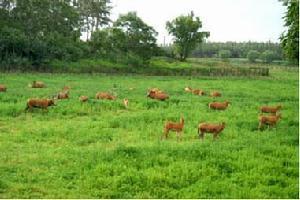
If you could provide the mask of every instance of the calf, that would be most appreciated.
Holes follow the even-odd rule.
[[[39,108],[46,109],[46,111],[49,106],[55,106],[54,100],[52,99],[28,99],[27,104],[27,106],[25,110],[31,109],[30,110],[33,108]]]
[[[210,109],[219,110],[225,110],[227,108],[230,103],[229,101],[224,101],[226,102],[215,102],[209,103],[209,107]]]
[[[32,88],[45,88],[46,86],[43,82],[39,81],[33,81],[31,85]]]
[[[86,96],[80,96],[79,99],[81,102],[87,102],[88,101],[88,97]]]
[[[123,99],[123,103],[125,108],[128,109],[128,105],[129,103],[128,99]]]
[[[0,85],[0,92],[6,92],[7,89],[5,85],[1,84]]]
[[[178,123],[167,121],[165,124],[164,129],[164,133],[162,137],[163,138],[164,136],[167,140],[168,136],[170,129],[171,131],[175,131],[177,136],[177,140],[182,138],[182,133],[184,126],[184,119],[182,116],[180,119],[180,122]]]
[[[109,93],[105,92],[98,92],[96,95],[96,99],[100,99],[115,100],[116,98],[117,97]]]
[[[162,92],[160,92],[150,91],[147,96],[148,97],[154,99],[160,100],[163,101],[169,98],[170,97],[166,94]]]
[[[259,123],[258,129],[260,129],[264,126],[262,125],[268,125],[270,128],[270,126],[273,127],[275,126],[281,117],[281,114],[276,115],[264,116],[261,115],[258,117]]]
[[[225,127],[225,123],[223,121],[221,124],[217,124],[203,123],[199,124],[198,128],[198,132],[200,139],[204,140],[204,135],[205,133],[209,133],[213,134],[213,139],[216,139],[219,134],[223,131]]]
[[[276,106],[273,106],[275,107],[269,106],[264,106],[260,107],[260,111],[263,113],[270,113],[275,114],[283,107],[280,105]]]
[[[217,91],[212,91],[214,92],[211,92],[210,96],[213,97],[221,97],[221,93]]]

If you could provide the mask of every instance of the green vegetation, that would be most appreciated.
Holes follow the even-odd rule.
[[[261,198],[278,198],[297,199],[299,194],[299,152],[298,73],[286,71],[282,68],[273,68],[269,77],[252,78],[174,77],[116,76],[58,74],[0,74],[1,83],[7,85],[8,91],[0,94],[0,198]],[[27,99],[33,97],[50,97],[66,85],[71,86],[71,99],[57,102],[57,106],[49,108],[48,112],[36,109],[32,112],[24,113]],[[283,104],[282,114],[283,118],[275,128],[258,131],[258,107],[262,105],[276,105]],[[206,91],[219,90],[223,95],[218,101],[230,100],[232,104],[227,110],[221,112],[209,110],[207,104],[213,100],[207,96],[199,97],[183,91],[186,86],[202,89]],[[206,135],[202,143],[197,136],[197,124],[204,121],[217,122],[225,121],[227,125],[217,141],[212,141],[212,135]],[[177,142],[174,132],[167,141],[160,141],[165,120],[179,121],[180,115],[184,116],[186,122],[182,142]],[[146,90],[152,87],[158,87],[170,94],[170,99],[164,103],[146,98]],[[109,91],[117,93],[119,99],[113,102],[93,100],[97,91]],[[47,85],[46,89],[33,89],[26,86],[33,80],[43,80]],[[79,95],[88,95],[91,99],[87,104],[81,104],[78,100]],[[123,109],[122,98],[129,98],[129,110]]]
[[[261,54],[261,60],[266,63],[271,63],[274,59],[274,53],[272,51],[268,50],[264,52]]]
[[[247,55],[248,60],[251,62],[255,62],[257,58],[258,60],[259,57],[259,52],[255,50],[250,50]]]
[[[231,56],[231,52],[228,50],[220,50],[219,53],[219,58],[220,58],[224,61],[228,61],[228,60]]]
[[[283,48],[284,52],[285,55],[288,60],[299,63],[299,0],[282,0],[284,6],[287,6],[287,11],[284,17],[285,21],[285,25],[288,29],[287,34],[286,32],[281,35],[281,44]]]
[[[185,61],[193,49],[195,49],[196,45],[202,43],[205,38],[209,37],[209,32],[199,32],[199,29],[202,28],[202,22],[201,22],[199,17],[195,17],[193,12],[186,16],[180,16],[176,18],[170,22],[169,21],[166,23],[166,27],[170,35],[174,36],[174,40],[175,56],[177,53],[180,61]]]

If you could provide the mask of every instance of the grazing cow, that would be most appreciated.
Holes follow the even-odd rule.
[[[33,81],[31,85],[29,85],[33,88],[45,88],[46,86],[43,82],[39,81]]]
[[[123,99],[123,103],[125,108],[128,109],[128,105],[129,103],[128,99]]]
[[[265,116],[261,115],[258,117],[259,121],[259,124],[258,129],[260,129],[264,126],[262,125],[268,125],[270,128],[270,126],[273,127],[275,126],[281,117],[281,114],[277,114],[279,115],[275,115]]]
[[[150,90],[150,91],[147,95],[147,97],[151,97],[150,98],[159,100],[163,101],[169,98],[170,97],[166,94],[162,92],[157,92]]]
[[[212,91],[214,92],[211,92],[210,96],[213,97],[221,97],[221,93],[217,91]]]
[[[225,123],[223,122],[220,124],[216,124],[204,123],[200,123],[198,127],[198,132],[200,139],[204,140],[204,135],[205,133],[209,133],[213,134],[213,138],[216,139],[219,134],[223,131],[225,127]]]
[[[184,119],[182,116],[179,123],[167,121],[165,124],[164,129],[164,133],[162,137],[163,138],[164,136],[166,140],[167,139],[169,134],[169,131],[175,131],[177,136],[177,140],[182,138],[182,133],[184,126]]]
[[[97,93],[95,98],[98,99],[102,99],[113,100],[117,99],[115,98],[117,97],[107,92],[99,92]]]
[[[0,85],[0,92],[6,92],[7,89],[5,85],[1,84]]]
[[[260,111],[263,113],[270,113],[275,114],[283,107],[280,105],[276,106],[273,106],[275,107],[269,106],[264,106],[260,107]]]
[[[81,102],[87,102],[89,98],[86,96],[80,96],[79,99]]]
[[[31,109],[30,110],[33,108],[39,108],[46,109],[46,111],[49,106],[55,106],[54,99],[28,99],[27,104],[27,106],[25,110]]]
[[[199,89],[196,89],[192,91],[193,93],[193,94],[201,96],[205,95],[205,92],[204,91]]]
[[[57,99],[68,99],[69,98],[69,94],[68,91],[62,91],[64,92],[59,92],[57,96]]]
[[[224,101],[226,102],[215,102],[209,103],[209,107],[210,109],[219,110],[225,110],[227,108],[230,103],[229,101]]]

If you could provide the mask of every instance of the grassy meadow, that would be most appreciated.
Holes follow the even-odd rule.
[[[299,195],[299,127],[298,109],[299,97],[298,72],[272,69],[269,77],[170,77],[148,76],[107,76],[94,74],[34,74],[0,73],[0,82],[8,87],[7,93],[0,93],[0,198],[282,198],[297,199]],[[50,97],[59,91],[64,85],[71,86],[70,99],[58,101],[57,106],[51,107],[47,111],[35,109],[31,112],[24,113],[27,99],[34,97]],[[282,118],[275,128],[258,131],[258,107],[262,105],[276,105],[282,104]],[[217,141],[212,141],[212,135],[206,134],[204,140],[200,141],[197,135],[198,122],[226,122],[226,127]],[[182,141],[177,143],[175,132],[171,133],[168,140],[160,140],[166,120],[179,121],[181,114],[186,121]],[[157,87],[167,92],[171,96],[167,102],[161,102],[145,98],[148,88]],[[183,92],[186,86],[203,89],[208,92],[218,90],[224,95],[216,100],[206,96],[197,96]],[[208,109],[208,102],[228,100],[232,103],[226,111],[213,111]],[[94,100],[97,91],[109,91],[118,95],[118,99],[114,101]],[[27,86],[33,80],[45,81],[47,88],[42,89],[32,89]],[[80,103],[78,99],[79,95],[86,95],[90,97],[89,103]],[[122,98],[129,98],[129,110],[123,108]]]

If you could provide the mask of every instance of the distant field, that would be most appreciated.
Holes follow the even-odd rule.
[[[0,82],[7,85],[9,91],[0,94],[0,198],[282,198],[297,199],[299,195],[299,153],[298,72],[291,72],[278,69],[272,70],[269,77],[251,78],[230,77],[226,78],[201,77],[197,78],[181,77],[117,76],[57,74],[0,74]],[[24,110],[27,99],[33,97],[48,97],[58,92],[65,84],[71,87],[71,99],[57,102],[57,106],[49,108],[48,112],[41,110],[25,113]],[[282,119],[274,129],[258,131],[258,107],[265,104],[272,105],[283,104]],[[219,112],[209,110],[207,104],[213,100],[207,96],[199,97],[184,92],[184,86],[189,86],[207,91],[218,90],[223,94],[219,101],[228,100],[232,103],[228,110]],[[204,141],[199,140],[197,134],[197,124],[204,121],[211,122],[220,122],[225,121],[227,125],[217,141],[213,141],[211,135],[206,135]],[[177,142],[174,132],[167,141],[160,141],[165,120],[179,121],[180,115],[184,116],[186,122],[182,142]],[[167,102],[160,102],[146,98],[146,90],[152,87],[158,87],[171,95]],[[93,100],[97,91],[110,91],[118,94],[118,100],[113,102]],[[33,89],[26,86],[33,80],[42,80],[48,85],[46,89]],[[91,99],[89,103],[81,104],[78,100],[79,95],[88,95]],[[122,98],[129,98],[129,110],[123,109]]]

